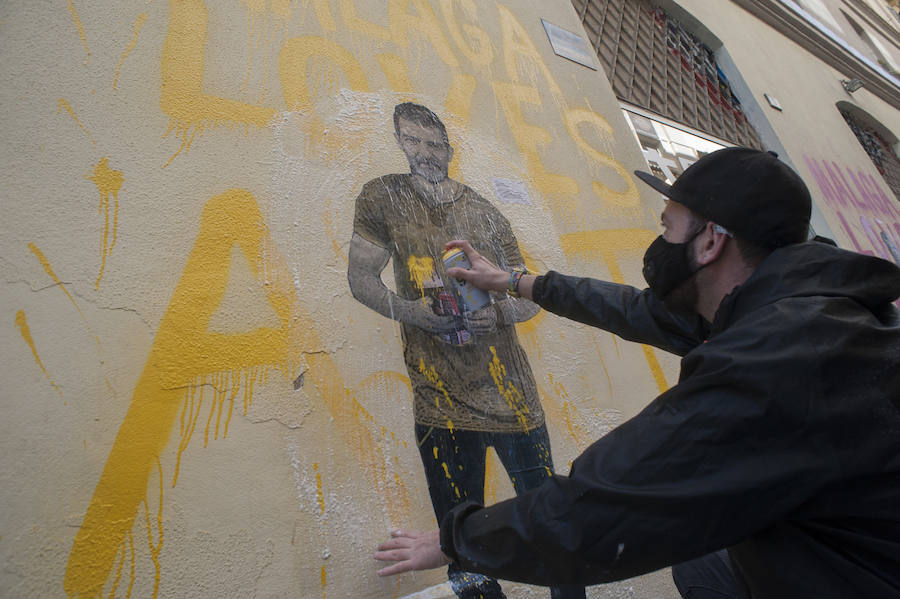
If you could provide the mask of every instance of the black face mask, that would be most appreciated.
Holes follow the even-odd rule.
[[[673,290],[701,269],[692,267],[688,252],[688,247],[691,243],[703,230],[702,228],[697,231],[687,240],[681,243],[673,243],[668,241],[661,235],[649,246],[644,255],[643,275],[650,288],[660,299],[664,299]]]

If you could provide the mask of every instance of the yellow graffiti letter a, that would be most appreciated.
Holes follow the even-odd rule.
[[[209,200],[204,208],[199,233],[166,312],[162,319],[148,359],[135,388],[131,403],[117,435],[70,554],[63,586],[70,596],[100,596],[121,546],[132,527],[141,502],[145,500],[150,473],[166,446],[187,388],[221,373],[245,371],[252,367],[276,365],[290,377],[292,350],[291,310],[296,297],[288,271],[270,243],[256,201],[248,191],[233,189]],[[209,332],[207,328],[225,294],[231,263],[232,250],[236,245],[244,255],[254,276],[260,278],[265,248],[265,294],[279,321],[279,327],[261,327],[242,333]]]

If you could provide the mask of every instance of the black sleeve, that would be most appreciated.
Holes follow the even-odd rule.
[[[752,340],[743,342],[748,351],[707,350],[708,343],[687,358],[694,375],[657,398],[645,410],[589,447],[573,464],[570,476],[555,475],[535,490],[486,508],[469,503],[452,510],[441,522],[442,549],[465,570],[541,585],[592,584],[632,577],[730,546],[771,524],[810,498],[835,472],[826,441],[802,440],[812,394],[807,377],[790,376],[775,358],[762,360]],[[777,386],[766,382],[773,372],[780,375]]]
[[[627,340],[651,345],[672,353],[682,356],[704,341],[708,333],[708,326],[699,315],[692,317],[680,317],[669,312],[661,301],[649,290],[642,291],[630,286],[588,278],[571,277],[552,271],[536,278],[532,292],[533,301],[552,313],[609,331]]]

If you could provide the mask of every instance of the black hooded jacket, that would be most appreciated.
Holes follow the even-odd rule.
[[[537,584],[592,584],[635,576],[728,547],[736,571],[756,598],[785,597],[900,597],[900,314],[892,303],[900,294],[900,269],[889,262],[811,242],[780,248],[764,260],[751,277],[723,300],[712,324],[672,317],[650,291],[550,272],[536,280],[533,299],[547,310],[683,356],[679,382],[635,416],[589,447],[573,464],[570,476],[555,476],[533,491],[486,508],[468,502],[448,514],[441,526],[441,548],[467,570]]]

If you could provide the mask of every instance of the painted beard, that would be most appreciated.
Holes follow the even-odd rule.
[[[420,176],[430,183],[435,184],[439,183],[447,178],[448,171],[447,167],[435,161],[426,160],[422,160],[414,163],[410,162],[410,168],[412,173]]]

